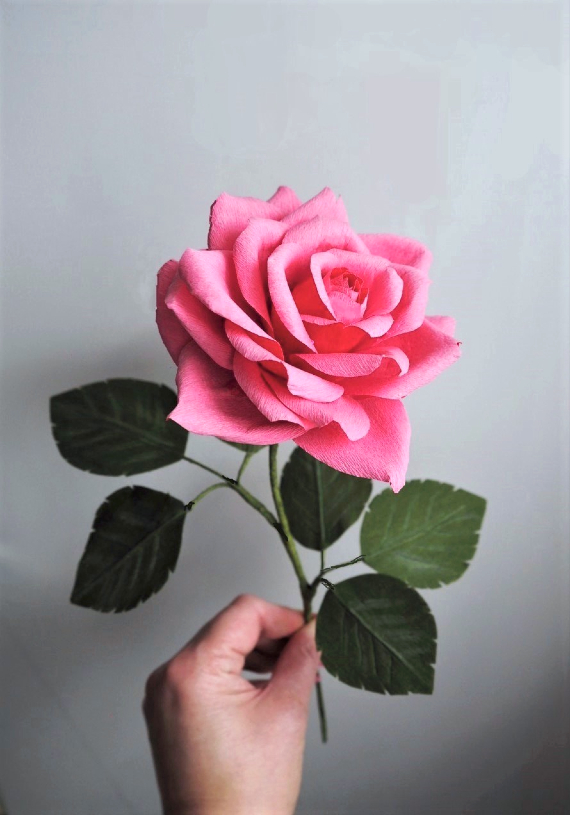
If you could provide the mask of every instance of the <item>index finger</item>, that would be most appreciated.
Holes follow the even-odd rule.
[[[253,595],[241,595],[200,630],[197,634],[176,656],[177,661],[182,662],[199,654],[201,667],[231,674],[240,674],[243,669],[246,656],[252,652],[260,640],[278,640],[289,637],[302,627],[304,620],[301,612],[287,607],[273,604]]]

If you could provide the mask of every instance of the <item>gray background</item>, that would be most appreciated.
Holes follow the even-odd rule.
[[[231,493],[202,503],[188,524],[179,567],[161,594],[128,615],[101,615],[68,605],[68,595],[96,507],[109,493],[128,482],[82,474],[61,460],[49,432],[48,396],[100,378],[129,375],[173,384],[175,371],[153,325],[153,288],[162,261],[205,243],[210,202],[222,191],[268,198],[279,184],[289,184],[305,199],[327,184],[343,195],[353,226],[362,232],[391,231],[423,239],[435,252],[429,313],[454,314],[463,346],[462,361],[406,401],[414,430],[409,476],[445,480],[488,497],[489,509],[478,554],[463,579],[450,587],[424,593],[436,616],[440,638],[434,697],[386,698],[353,690],[325,678],[332,741],[320,746],[315,715],[311,718],[301,813],[450,814],[563,813],[569,805],[564,737],[568,724],[568,486],[567,5],[542,1],[529,4],[501,3],[89,5],[4,4],[2,50],[3,231],[2,360],[2,748],[0,785],[11,815],[157,815],[158,802],[140,706],[145,677],[238,592],[253,592],[279,602],[297,604],[296,585],[276,535]],[[206,474],[182,464],[133,480],[188,499],[210,482]],[[238,467],[239,454],[215,440],[194,438],[192,453],[229,472]],[[246,479],[251,488],[267,499],[265,455],[259,455]],[[338,560],[357,554],[357,530],[351,530],[337,547]],[[318,565],[310,552],[304,557],[310,573]]]

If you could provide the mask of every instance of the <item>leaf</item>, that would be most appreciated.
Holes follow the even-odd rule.
[[[418,588],[435,588],[458,579],[466,569],[475,552],[487,502],[482,498],[447,484],[429,480],[423,481],[410,481],[397,495],[387,490],[374,498],[364,518],[361,531],[361,549],[365,562],[376,571],[397,577]]]
[[[375,692],[402,695],[410,693],[429,694],[433,692],[434,668],[436,653],[436,624],[428,606],[418,593],[397,579],[383,575],[367,574],[347,579],[327,591],[317,617],[316,647],[322,651],[322,661],[327,671],[345,684]]]
[[[175,568],[179,554],[186,511],[183,503],[170,495],[140,486],[122,488],[110,495],[97,511],[92,531],[79,564],[71,599],[74,604],[105,612],[130,610],[160,590]]]
[[[245,453],[253,454],[263,449],[266,445],[261,445],[244,444],[235,442],[227,441],[223,439],[219,440]]]
[[[82,470],[106,476],[132,475],[153,470],[179,461],[184,455],[188,434],[184,428],[166,418],[178,402],[175,393],[166,386],[135,379],[111,379],[78,388],[53,396],[50,402],[50,412],[53,434],[61,454],[69,463]]]
[[[300,448],[296,448],[283,470],[281,481],[281,490],[287,516],[294,536],[299,543],[308,548],[316,550],[325,549],[337,540],[360,516],[371,493],[372,483],[369,479],[360,478],[342,473],[316,460]]]

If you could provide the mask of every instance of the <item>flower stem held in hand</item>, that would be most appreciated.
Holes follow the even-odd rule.
[[[279,485],[277,462],[278,443],[269,447],[269,459],[270,481],[272,493],[278,518],[281,528],[279,532],[298,579],[303,603],[304,620],[308,622],[311,618],[312,612],[312,601],[319,583],[309,583],[306,578],[288,522]],[[326,715],[320,677],[317,673],[316,692],[322,742],[326,742],[328,737]]]

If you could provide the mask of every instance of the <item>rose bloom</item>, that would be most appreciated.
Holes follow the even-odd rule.
[[[222,194],[212,206],[207,250],[187,249],[179,261],[171,260],[159,270],[157,290],[157,322],[160,334],[177,367],[178,405],[168,417],[193,433],[216,436],[229,441],[265,446],[291,439],[309,454],[339,471],[389,482],[395,492],[404,485],[409,455],[410,425],[401,399],[433,378],[459,357],[459,343],[453,339],[454,320],[446,317],[425,317],[431,253],[415,240],[388,234],[358,235],[351,229],[342,200],[327,188],[303,205],[291,189],[281,186],[268,201]]]

